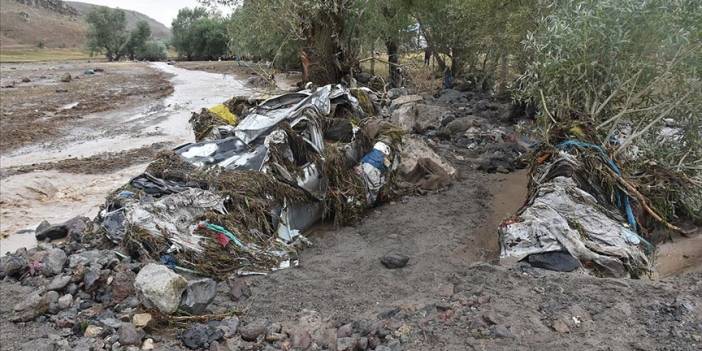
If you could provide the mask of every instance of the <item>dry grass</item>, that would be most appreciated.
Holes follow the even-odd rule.
[[[90,56],[89,53],[76,48],[69,49],[49,48],[42,49],[30,47],[25,47],[21,48],[4,48],[0,49],[0,62],[5,63],[16,63],[39,62],[55,61],[78,60],[83,60],[90,59],[98,61],[104,61],[104,58],[95,58]]]

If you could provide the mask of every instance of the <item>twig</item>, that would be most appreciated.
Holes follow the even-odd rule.
[[[551,119],[554,124],[558,124],[557,123],[555,119],[550,112],[547,107],[544,95],[542,90],[541,89],[539,90],[542,102],[542,105],[547,116]]]

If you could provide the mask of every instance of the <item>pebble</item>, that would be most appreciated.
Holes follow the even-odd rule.
[[[552,326],[554,330],[560,333],[568,333],[571,331],[570,330],[567,324],[559,319],[558,319],[553,322]]]
[[[143,328],[147,326],[152,320],[153,318],[151,314],[147,313],[138,313],[140,314],[135,314],[132,318],[132,322],[135,326],[139,328]]]
[[[408,256],[398,253],[393,253],[387,254],[381,258],[381,262],[386,268],[391,269],[397,269],[402,268],[406,266],[410,258]]]
[[[103,333],[104,329],[95,325],[88,325],[85,330],[83,335],[86,337],[91,338],[97,337],[101,335]]]
[[[59,309],[64,310],[70,308],[73,302],[73,296],[70,294],[66,294],[58,299],[58,305]]]
[[[239,328],[239,332],[243,340],[250,341],[254,341],[260,336],[265,334],[266,330],[267,322],[265,321],[255,321],[257,322],[250,323],[246,325]]]

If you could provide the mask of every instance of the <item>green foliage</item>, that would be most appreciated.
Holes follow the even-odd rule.
[[[172,29],[173,37],[171,44],[176,50],[180,56],[189,60],[196,59],[214,59],[228,54],[228,41],[227,30],[225,20],[218,15],[209,13],[206,8],[201,7],[192,8],[184,8],[180,10],[177,17],[172,23]]]
[[[554,13],[542,20],[537,32],[528,36],[524,46],[533,59],[522,78],[520,98],[540,102],[544,129],[547,139],[556,130],[567,130],[574,125],[580,125],[593,140],[607,147],[625,163],[631,174],[640,174],[641,189],[649,198],[661,200],[656,207],[668,209],[666,216],[673,218],[675,209],[702,217],[702,85],[699,74],[702,70],[702,2],[695,0],[560,0],[554,2]],[[663,176],[661,172],[652,177],[648,176],[654,164],[669,171]],[[672,180],[679,187],[673,191],[663,184]]]
[[[135,59],[136,53],[140,51],[144,51],[147,40],[151,37],[151,29],[149,25],[146,21],[139,21],[136,28],[129,33],[129,38],[122,49],[124,53],[130,57],[130,59]]]
[[[113,9],[106,7],[99,7],[86,15],[86,20],[89,26],[87,37],[87,45],[91,54],[104,53],[109,61],[121,59],[123,48],[128,38],[126,30],[126,21],[125,12],[119,9]]]
[[[167,49],[165,44],[159,41],[151,40],[145,42],[143,46],[142,46],[136,51],[135,56],[136,60],[157,61],[162,61],[167,59]]]

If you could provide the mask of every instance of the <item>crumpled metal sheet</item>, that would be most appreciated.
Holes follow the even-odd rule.
[[[131,228],[145,231],[153,236],[166,238],[179,249],[185,249],[197,252],[203,252],[199,242],[202,237],[193,233],[197,223],[196,219],[210,209],[225,214],[224,198],[219,195],[207,190],[191,188],[176,194],[172,194],[150,203],[131,203],[124,208],[125,223]]]
[[[618,216],[600,205],[594,197],[578,187],[572,178],[560,176],[540,185],[530,204],[519,215],[516,220],[502,226],[499,230],[501,245],[501,258],[503,262],[522,260],[531,254],[565,250],[585,265],[596,270],[601,276],[624,277],[630,273],[650,271],[651,264],[642,247],[640,239],[620,221],[614,219]]]

